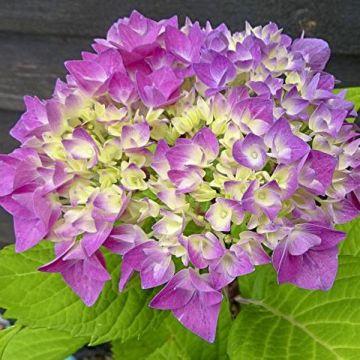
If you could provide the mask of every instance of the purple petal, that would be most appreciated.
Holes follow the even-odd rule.
[[[193,296],[195,289],[191,285],[190,277],[189,273],[189,269],[183,269],[174,275],[174,276],[168,283],[152,300],[149,305],[150,307],[164,310],[181,308],[187,304]]]
[[[124,104],[128,104],[136,100],[137,95],[134,84],[125,73],[117,72],[113,74],[109,83],[109,93],[112,98],[116,101]]]
[[[223,231],[227,232],[230,231],[231,224],[232,212],[231,208],[229,206],[225,206],[217,201],[217,202],[211,205],[208,211],[207,211],[205,215],[205,219],[209,222],[212,228],[217,231]]]
[[[295,256],[302,255],[306,252],[313,247],[321,244],[321,238],[317,235],[296,229],[296,230],[292,231],[287,240],[288,244],[288,253]]]
[[[250,168],[254,170],[261,170],[264,166],[266,162],[267,158],[266,153],[266,148],[262,140],[263,139],[251,133],[246,136],[244,140],[238,140],[234,143],[232,151],[233,156],[236,161],[240,164],[246,167]]]
[[[126,150],[139,148],[147,145],[150,138],[150,129],[149,125],[145,122],[129,125],[125,125],[122,129],[121,139],[122,147]]]
[[[0,196],[10,195],[14,190],[14,184],[16,175],[16,171],[19,164],[21,161],[9,155],[0,155],[0,176],[2,180],[0,184]]]
[[[96,301],[101,292],[106,281],[110,280],[110,276],[106,269],[104,257],[99,251],[90,257],[86,257],[83,259],[65,260],[66,256],[73,249],[74,243],[71,241],[63,244],[62,249],[58,254],[57,258],[38,269],[41,271],[50,272],[60,272],[62,275],[65,281],[72,289],[84,302],[88,306],[92,306]]]
[[[131,249],[147,240],[147,236],[140,227],[136,225],[126,224],[121,224],[113,229],[111,233],[105,242],[104,246],[113,252],[121,255],[125,255]]]
[[[291,256],[282,246],[278,245],[273,254],[273,264],[278,273],[278,283],[285,283],[290,282],[302,288],[313,290],[319,289],[322,290],[329,290],[332,286],[336,276],[338,263],[337,257],[338,251],[336,247],[321,251],[314,251],[310,250],[302,256]]]
[[[104,83],[107,79],[107,75],[105,71],[102,66],[92,61],[78,60],[74,60],[65,62],[65,65],[70,74],[73,76],[77,83],[82,89],[90,94],[95,93]]]
[[[301,139],[293,134],[291,130],[290,126],[287,120],[281,117],[272,127],[265,137],[265,144],[272,148],[272,152],[278,161],[279,163],[288,164],[296,161],[300,159],[307,154],[310,150],[310,146]]]
[[[204,235],[200,234],[194,234],[189,236],[187,245],[189,258],[193,265],[199,268],[203,268],[207,267],[210,261],[220,258],[224,252],[224,248],[217,237],[212,234],[208,232]]]
[[[271,100],[258,97],[252,97],[254,98],[243,99],[237,102],[234,106],[232,112],[232,117],[235,123],[240,126],[243,131],[247,133],[251,132],[256,135],[261,136],[265,134],[269,129],[274,120],[273,113],[273,103]]]
[[[112,223],[106,222],[101,222],[103,223],[98,222],[96,226],[98,230],[94,233],[86,233],[83,237],[81,241],[84,248],[88,256],[92,256],[103,244],[108,237],[112,229],[113,225]]]
[[[299,172],[301,168],[303,162],[300,161],[300,163],[295,163],[288,165],[280,164],[276,167],[271,179],[275,180],[281,189],[281,199],[285,200],[291,197],[295,193],[299,186],[298,181]]]
[[[156,70],[148,76],[138,72],[136,78],[139,94],[141,99],[146,106],[151,107],[159,107],[168,105],[174,102],[178,99],[179,95],[180,87],[183,81],[177,77],[174,72],[170,67],[163,67],[163,68]]]
[[[157,144],[153,157],[152,161],[151,166],[163,179],[167,179],[167,173],[170,169],[169,163],[168,162],[166,156],[167,151],[170,149],[166,142],[164,140],[160,140]]]
[[[354,219],[359,215],[359,208],[356,206],[358,205],[356,201],[350,201],[352,200],[346,199],[343,200],[335,203],[329,204],[328,203],[327,210],[330,214],[335,224],[343,224],[349,222]],[[355,198],[351,199],[355,200]]]
[[[146,242],[141,243],[130,250],[126,252],[123,258],[121,266],[121,274],[119,282],[119,291],[122,291],[125,287],[130,278],[134,271],[141,271],[143,265],[147,258],[145,250],[150,248],[157,247],[157,242],[150,240]]]
[[[166,157],[170,165],[171,169],[187,170],[186,169],[187,166],[196,165],[198,166],[202,164],[204,158],[204,154],[199,146],[195,144],[178,144],[173,147],[166,153]]]
[[[336,158],[326,153],[319,151],[315,150],[311,150],[306,160],[303,168],[300,173],[299,180],[300,184],[304,186],[311,191],[319,195],[325,195],[326,191],[332,182],[333,176],[337,163]]]
[[[184,307],[173,310],[174,316],[188,329],[205,340],[209,342],[214,342],[216,333],[217,322],[220,310],[221,302],[219,302],[214,305],[207,306],[206,303],[201,294],[196,293],[188,303]],[[217,300],[218,296],[214,291],[213,297]]]
[[[291,48],[292,52],[297,52],[301,53],[305,60],[312,70],[317,71],[322,71],[324,68],[330,57],[330,50],[329,46],[327,42],[321,39],[311,38],[302,38],[300,39],[296,39],[293,44]]]
[[[203,83],[211,88],[216,89],[224,86],[226,82],[231,80],[235,77],[236,71],[234,66],[229,59],[217,53],[211,63],[199,63],[192,65],[196,75]]]
[[[23,142],[29,138],[33,136],[40,136],[44,132],[49,130],[49,126],[47,116],[46,108],[45,106],[46,102],[40,100],[36,97],[25,96],[24,100],[26,107],[26,112],[22,115],[20,119],[11,130],[10,133],[12,137],[21,142]]]
[[[257,265],[268,264],[271,260],[269,256],[264,249],[261,244],[264,240],[264,236],[252,231],[244,231],[240,233],[240,240],[232,247],[235,248],[235,253],[237,247],[241,247],[248,255],[252,264]]]
[[[106,281],[110,280],[110,276],[105,267],[105,262],[102,254],[99,252],[84,261],[75,261],[66,269],[61,273],[64,279],[72,289],[84,302],[87,306],[91,306],[95,303],[101,292]]]
[[[201,147],[205,154],[206,158],[210,161],[214,160],[218,155],[219,151],[219,144],[217,138],[213,132],[208,128],[204,128],[197,132],[193,138],[193,142]]]
[[[282,107],[286,110],[286,113],[290,116],[296,116],[300,114],[309,105],[308,101],[299,96],[298,91],[296,87],[293,87],[285,96],[281,102]]]
[[[299,228],[303,231],[313,234],[321,238],[321,244],[314,247],[314,250],[322,250],[331,248],[337,245],[346,238],[346,233],[316,224],[307,223],[299,225]]]
[[[104,70],[107,75],[107,77],[109,77],[116,72],[120,72],[125,73],[125,69],[122,58],[120,54],[117,50],[113,49],[109,49],[103,52],[102,52],[96,57],[94,59]]]
[[[215,289],[220,289],[224,287],[230,283],[239,276],[247,274],[251,272],[255,269],[248,256],[241,247],[235,246],[233,245],[230,249],[226,251],[222,258],[216,263],[210,265],[210,275],[213,285]]]
[[[180,60],[186,63],[192,63],[192,45],[189,39],[184,33],[177,29],[171,26],[167,26],[165,32],[165,41],[166,49]]]
[[[168,282],[171,278],[172,279],[175,273],[175,266],[171,258],[171,254],[165,252],[159,249],[151,249],[151,251],[145,251],[147,258],[142,265],[142,268],[140,273],[142,288],[144,289],[153,288],[161,285]]]
[[[167,173],[169,178],[176,187],[177,193],[186,193],[194,191],[203,181],[204,174],[199,168],[195,167],[190,167],[186,170],[171,170]]]

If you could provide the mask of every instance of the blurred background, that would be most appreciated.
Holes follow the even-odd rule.
[[[299,36],[303,30],[307,37],[319,37],[329,41],[333,54],[327,70],[335,75],[341,81],[339,87],[360,86],[360,0],[215,0],[209,1],[199,0],[48,0],[0,0],[0,153],[8,153],[18,144],[7,134],[23,111],[23,96],[27,94],[47,98],[51,95],[56,78],[65,76],[63,61],[70,59],[78,59],[82,50],[89,50],[93,37],[105,37],[107,29],[117,18],[127,16],[135,8],[147,16],[156,19],[166,18],[178,14],[182,24],[186,15],[203,23],[209,19],[214,26],[224,22],[233,30],[243,30],[245,20],[249,21],[252,25],[263,25],[270,21],[276,22],[287,33],[293,36]],[[14,241],[11,218],[0,208],[0,247]]]

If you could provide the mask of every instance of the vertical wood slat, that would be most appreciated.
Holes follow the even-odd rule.
[[[0,0],[0,31],[46,34],[70,36],[105,36],[106,30],[117,18],[128,16],[133,9],[137,9],[150,17],[159,19],[178,14],[182,22],[187,15],[204,23],[207,19],[216,24],[224,22],[233,30],[242,30],[246,20],[256,25],[263,24],[270,21],[275,21],[293,36],[300,34],[301,30],[305,30],[310,36],[316,36],[324,38],[329,41],[336,53],[351,54],[360,54],[360,43],[355,39],[360,35],[359,8],[359,0],[206,0],[121,0],[108,0],[104,1],[94,0]]]

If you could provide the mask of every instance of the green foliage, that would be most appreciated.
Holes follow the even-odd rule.
[[[351,87],[353,88],[339,89],[335,89],[334,92],[337,93],[338,93],[343,90],[346,90],[346,99],[354,103],[354,108],[357,112],[358,111],[360,110],[360,87]],[[348,118],[347,121],[350,122],[354,122],[354,118]]]
[[[13,246],[9,246],[1,251],[0,262],[0,307],[7,309],[6,314],[7,318],[15,318],[23,325],[67,331],[74,336],[88,337],[90,344],[98,344],[119,338],[124,341],[144,333],[158,326],[164,317],[164,313],[151,310],[147,305],[154,292],[142,290],[137,279],[131,282],[126,291],[119,295],[117,288],[120,259],[117,255],[106,254],[107,265],[112,274],[113,280],[107,283],[103,292],[96,304],[92,307],[86,307],[82,302],[63,281],[59,274],[39,273],[36,268],[53,258],[52,249],[48,244],[40,244],[36,248],[20,254],[15,254]]]
[[[87,343],[87,338],[79,337],[72,337],[70,334],[63,331],[53,330],[42,328],[33,328],[21,327],[20,325],[16,325],[0,332],[0,358],[4,360],[55,360],[64,359],[73,353],[82,346]]]
[[[347,234],[346,240],[341,244],[341,253],[345,255],[347,255],[360,256],[360,218],[358,218],[346,224],[338,225],[337,228],[342,231],[346,232]]]
[[[255,273],[240,278],[240,290],[243,298],[240,312],[233,325],[229,334],[228,351],[231,360],[244,359],[258,360],[277,359],[309,359],[330,360],[335,359],[354,360],[360,358],[360,250],[359,241],[360,219],[356,219],[351,224],[340,227],[349,231],[349,235],[342,248],[339,263],[339,272],[333,288],[327,292],[302,290],[290,284],[277,286],[275,272],[271,266],[259,267]]]
[[[209,344],[187,330],[167,311],[167,317],[161,325],[155,330],[140,338],[135,338],[125,342],[118,341],[113,343],[114,360],[120,360],[124,359],[129,360],[169,360],[222,360],[228,359],[226,354],[227,338],[231,323],[229,308],[227,301],[223,301],[217,332],[217,337],[215,343]]]
[[[356,111],[358,111],[360,108],[360,87],[354,87],[352,88],[348,88],[347,91],[346,99],[354,103]]]
[[[192,220],[190,221],[189,221],[185,228],[183,233],[184,233],[185,236],[188,236],[192,234],[196,234],[201,233],[203,232],[203,228],[199,226]]]
[[[360,358],[360,248],[359,244],[360,218],[338,228],[348,232],[348,239],[342,244],[338,277],[333,288],[327,292],[302,290],[290,285],[277,286],[275,273],[270,265],[259,267],[256,272],[240,278],[241,306],[237,318],[233,321],[230,316],[228,302],[224,301],[220,315],[216,343],[209,344],[188,331],[168,312],[149,309],[147,305],[154,292],[141,290],[138,279],[134,279],[124,293],[118,294],[117,286],[120,258],[106,253],[106,261],[114,279],[106,285],[104,292],[93,308],[87,308],[64,283],[58,274],[40,273],[35,269],[52,258],[52,248],[47,244],[40,245],[26,253],[16,254],[12,246],[0,251],[0,306],[7,309],[6,316],[17,319],[17,325],[0,332],[0,358],[6,360],[61,360],[85,344],[96,344],[113,341],[114,359],[159,360],[163,359],[196,360],[228,359],[232,360],[303,359],[335,359],[354,360]]]

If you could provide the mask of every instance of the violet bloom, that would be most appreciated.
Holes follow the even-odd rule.
[[[164,286],[150,304],[154,308],[169,309],[184,326],[207,341],[213,341],[224,287],[263,264],[272,262],[277,270],[279,282],[290,282],[309,289],[329,289],[334,281],[337,265],[337,245],[345,236],[332,228],[358,216],[360,209],[360,139],[353,118],[357,116],[352,103],[346,99],[346,91],[334,92],[336,79],[323,71],[329,56],[329,45],[322,40],[301,38],[294,41],[273,23],[252,28],[247,22],[243,32],[231,33],[224,23],[214,29],[208,22],[204,28],[189,19],[179,28],[177,16],[156,22],[135,11],[128,17],[118,20],[110,29],[105,39],[97,39],[93,45],[94,52],[83,52],[82,59],[65,62],[68,73],[64,81],[58,80],[52,97],[47,100],[25,97],[26,111],[11,131],[12,136],[21,142],[21,147],[8,155],[0,155],[0,205],[14,217],[16,252],[24,251],[43,241],[54,244],[56,258],[42,267],[41,271],[58,272],[87,306],[93,306],[109,277],[102,254],[104,249],[121,256],[120,292],[131,280],[133,274],[138,273],[144,289]]]
[[[230,33],[228,29],[225,24],[223,24],[219,25],[216,29],[212,29],[211,25],[208,22],[206,28],[207,32],[205,40],[205,48],[209,51],[214,51],[218,53],[224,53],[228,50],[229,42],[228,37]]]
[[[232,62],[225,56],[217,53],[209,63],[205,62],[196,63],[193,66],[194,71],[199,80],[209,87],[208,94],[211,94],[225,89],[227,83],[234,79],[236,74],[236,70]]]
[[[243,221],[244,213],[241,203],[235,200],[220,198],[220,197],[216,199],[216,203],[212,204],[207,212],[206,211],[205,218],[210,224],[213,229],[217,231],[223,231],[227,232],[230,231],[231,225],[232,222],[238,225]]]
[[[309,119],[309,126],[312,130],[320,133],[322,132],[327,133],[334,137],[336,136],[340,129],[347,115],[347,111],[342,109],[336,109],[332,110],[322,103],[312,114]]]
[[[146,235],[142,229],[139,226],[130,224],[123,224],[114,228],[109,235],[104,244],[104,246],[113,252],[117,254],[124,255],[133,248],[138,245],[147,241],[148,240]]]
[[[26,111],[15,125],[10,132],[13,137],[19,141],[23,142],[33,136],[40,136],[43,132],[48,130],[49,124],[47,114],[45,101],[41,101],[36,97],[25,96],[24,100],[26,108]]]
[[[0,174],[3,180],[0,190],[0,205],[14,217],[14,227],[16,238],[16,252],[22,252],[34,246],[46,236],[60,215],[59,203],[54,199],[52,199],[48,196],[52,189],[50,182],[53,181],[54,172],[50,171],[45,178],[41,173],[42,164],[38,154],[30,149],[23,148],[15,150],[12,154],[6,156],[0,156],[0,162],[1,166]]]
[[[249,257],[250,260],[253,265],[260,265],[269,263],[271,260],[269,256],[264,249],[262,245],[264,241],[264,236],[255,232],[251,231],[245,231],[240,233],[240,237],[239,241],[233,247],[239,247],[245,251]]]
[[[332,181],[334,172],[336,167],[336,159],[332,156],[328,154],[315,150],[311,150],[304,164],[300,173],[299,180],[300,184],[308,189],[318,195],[325,195],[327,189],[330,185]]]
[[[180,91],[180,87],[182,83],[182,79],[178,78],[172,69],[168,67],[163,67],[162,69],[156,70],[149,75],[138,72],[136,77],[139,94],[141,99],[146,106],[151,107],[160,107],[168,105],[175,102],[179,97]]]
[[[132,275],[135,271],[139,272],[142,286],[143,289],[153,288],[168,282],[171,279],[175,272],[175,266],[171,258],[171,254],[167,250],[160,247],[156,241],[151,240],[139,244],[127,252],[124,255],[121,267],[121,277],[119,283],[119,291],[123,290]]]
[[[263,136],[270,128],[274,121],[273,112],[273,104],[271,100],[258,97],[254,98],[250,98],[241,100],[237,102],[233,108],[232,113],[232,117],[234,121],[240,128],[243,132],[247,134],[251,132],[258,136]]]
[[[154,21],[145,17],[137,11],[133,11],[129,18],[121,19],[111,27],[107,35],[107,40],[110,42],[115,44],[128,51],[132,51],[133,49],[153,43],[156,39],[160,30],[161,26]]]
[[[239,276],[247,274],[253,272],[255,269],[253,264],[252,264],[248,255],[241,247],[235,244],[230,247],[230,249],[226,249],[222,257],[212,262],[209,267],[210,275],[213,285],[215,289],[221,289],[230,283]]]
[[[112,98],[116,101],[123,104],[128,105],[137,100],[138,96],[136,89],[135,83],[131,80],[127,74],[122,72],[115,72],[112,76],[109,82],[109,93]]]
[[[145,122],[140,123],[131,125],[125,125],[122,129],[121,140],[121,144],[122,148],[126,151],[130,151],[146,147],[150,139],[150,129],[149,125]]]
[[[66,62],[65,66],[80,88],[91,95],[95,94],[100,95],[106,91],[111,76],[116,72],[125,72],[125,70],[122,59],[118,51],[114,49],[110,49],[89,60],[75,60]]]
[[[196,234],[190,235],[186,241],[189,259],[195,267],[201,269],[206,267],[213,261],[220,258],[224,253],[225,249],[216,236],[209,232],[203,235],[201,234]]]
[[[324,69],[330,57],[330,50],[329,46],[327,42],[321,39],[303,38],[299,38],[301,39],[297,39],[293,42],[292,49],[293,52],[298,52],[302,55],[304,59],[311,69],[316,71],[320,71]]]
[[[132,64],[141,62],[146,56],[150,55],[153,51],[159,47],[157,42],[158,38],[164,30],[166,26],[172,26],[177,28],[177,17],[175,16],[169,19],[157,22],[144,16],[135,10],[131,13],[130,17],[118,20],[108,31],[106,41],[102,40],[97,40],[97,44],[95,44],[95,48],[100,50],[104,48],[115,47],[119,49],[125,64],[128,66]]]
[[[298,93],[296,87],[293,87],[283,98],[280,103],[288,116],[296,118],[297,117],[301,117],[302,113],[309,104],[309,102],[301,97]]]
[[[207,341],[212,342],[215,340],[216,329],[222,298],[221,292],[214,289],[211,284],[207,275],[200,275],[192,269],[183,269],[174,276],[169,282],[153,299],[150,303],[151,307],[164,310],[171,310],[174,316],[187,328]]]
[[[259,63],[262,57],[261,48],[260,44],[255,36],[248,36],[242,43],[238,42],[236,45],[236,49],[234,52],[230,52],[229,57],[232,62],[242,71],[248,71],[251,69],[255,70]]]
[[[76,128],[70,138],[67,138],[62,141],[63,146],[71,157],[76,160],[84,160],[88,162],[88,167],[91,167],[95,166],[98,160],[98,148],[95,141],[92,138],[85,130],[81,128]]]
[[[277,215],[282,207],[280,195],[280,189],[276,182],[272,181],[263,186],[259,187],[256,181],[253,181],[248,188],[244,194],[242,200],[242,205],[244,209],[255,215],[261,215],[262,211],[270,220],[274,220]]]
[[[166,27],[164,36],[166,49],[179,60],[184,63],[187,64],[197,63],[200,59],[200,49],[201,49],[204,37],[203,33],[199,25],[196,24],[190,28],[189,32],[186,36],[183,32],[172,26],[168,26]]]
[[[288,164],[297,161],[309,152],[310,148],[308,144],[297,136],[293,134],[288,121],[282,118],[275,123],[271,128],[264,138],[265,144],[270,147],[273,154],[279,163]]]
[[[266,157],[267,159],[266,150],[266,146],[261,138],[253,134],[248,134],[244,140],[238,140],[234,143],[233,148],[233,156],[236,161],[240,164],[249,168],[256,170],[261,170],[266,163]]]
[[[70,241],[71,242],[60,243],[56,248],[57,257],[51,262],[40,267],[39,270],[45,272],[59,272],[63,276],[64,280],[83,301],[88,307],[94,304],[102,290],[106,281],[110,280],[110,276],[106,269],[105,261],[101,252],[97,252],[91,256],[87,256],[81,244]]]
[[[278,279],[279,283],[290,282],[300,287],[307,289],[314,289],[329,290],[332,286],[337,272],[338,260],[338,253],[337,244],[345,239],[346,234],[320,225],[308,223],[296,225],[287,237],[281,241],[274,251],[273,256],[273,264],[278,273]]]
[[[204,128],[197,133],[196,133],[192,140],[180,139],[185,141],[179,141],[170,149],[166,153],[166,157],[172,170],[185,170],[190,166],[202,168],[205,167],[216,158],[219,152],[219,144],[217,138],[211,130],[207,128]]]

